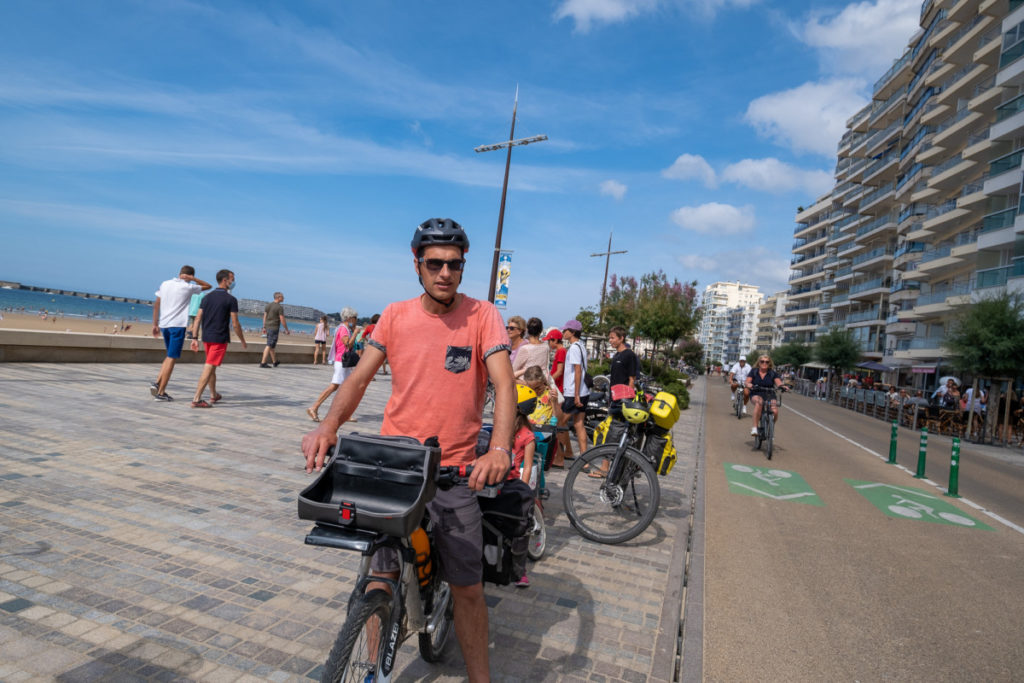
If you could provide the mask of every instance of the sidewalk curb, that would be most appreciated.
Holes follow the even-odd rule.
[[[703,455],[703,441],[705,393],[702,383],[698,402],[691,394],[691,409],[699,405],[699,413],[695,418],[693,427],[696,431],[695,447],[692,460],[688,462],[685,477],[693,482],[688,491],[690,498],[690,511],[676,526],[669,574],[666,578],[666,588],[655,648],[655,660],[650,680],[670,682],[678,681],[685,650],[684,625],[684,610],[688,610],[688,604],[692,592],[688,586],[691,569],[691,545],[695,528],[694,512],[696,505],[700,465]]]

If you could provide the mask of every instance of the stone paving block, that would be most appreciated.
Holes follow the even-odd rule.
[[[17,612],[0,611],[0,643],[21,638],[87,658],[100,640],[107,655],[136,663],[128,674],[160,681],[183,675],[161,659],[185,659],[189,680],[302,680],[322,662],[342,621],[359,558],[353,554],[305,546],[301,541],[311,525],[295,518],[295,495],[310,481],[297,454],[299,438],[312,426],[303,413],[305,401],[319,393],[328,377],[320,368],[294,366],[275,370],[272,386],[264,369],[226,365],[223,383],[230,401],[199,417],[183,403],[158,404],[149,398],[147,384],[155,367],[134,365],[0,364],[0,381],[18,381],[25,390],[22,402],[5,410],[0,429],[0,473],[22,475],[5,481],[0,497],[0,539],[12,538],[34,554],[0,561],[0,603],[25,599]],[[531,567],[532,586],[525,591],[487,586],[492,642],[502,637],[526,661],[545,666],[504,671],[502,657],[493,657],[494,680],[587,680],[594,667],[644,667],[658,632],[662,598],[673,552],[674,524],[685,524],[691,482],[684,474],[695,412],[685,411],[675,432],[681,460],[672,475],[662,479],[663,504],[654,525],[634,543],[612,548],[586,542],[569,529],[557,499],[563,472],[551,470],[548,556]],[[456,682],[464,678],[456,645],[450,645],[450,661],[430,666],[419,660],[414,639],[402,645],[398,675]],[[370,386],[354,431],[377,431],[391,382],[382,376]],[[70,681],[112,672],[114,658],[99,663],[78,661],[64,672]],[[181,393],[196,381],[199,368],[178,367],[171,384]],[[76,427],[74,434],[63,431],[42,416],[59,409]],[[235,650],[245,642],[260,648],[244,657]],[[75,497],[73,509],[53,502]],[[126,435],[112,448],[109,433]]]

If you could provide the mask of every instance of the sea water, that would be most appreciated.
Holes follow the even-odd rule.
[[[45,312],[71,318],[110,320],[152,325],[153,309],[151,305],[101,299],[80,297],[27,290],[0,288],[0,311],[9,311],[21,313],[37,314]],[[239,320],[243,328],[248,331],[259,331],[262,325],[262,318],[240,315]],[[316,324],[289,321],[289,329],[294,332],[312,334]]]

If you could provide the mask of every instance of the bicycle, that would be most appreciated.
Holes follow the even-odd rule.
[[[743,417],[743,394],[744,390],[743,387],[737,385],[737,387],[734,391],[733,407],[737,418],[741,420]]]
[[[755,386],[751,391],[752,394],[756,393],[762,396],[761,416],[758,427],[758,432],[755,436],[755,449],[760,449],[762,444],[766,444],[765,453],[767,459],[771,460],[773,454],[775,417],[771,408],[774,401],[777,406],[781,406],[781,393],[777,394],[775,389]],[[786,392],[785,387],[781,387],[779,391]]]
[[[359,499],[359,493],[324,489],[334,484],[324,475],[299,495],[299,518],[318,520],[305,539],[306,544],[358,552],[362,555],[355,587],[349,597],[347,615],[323,667],[321,682],[392,681],[398,648],[411,634],[417,633],[420,656],[429,663],[439,662],[454,625],[452,593],[448,583],[440,578],[433,528],[425,502],[433,497],[433,486],[445,490],[467,481],[473,466],[439,467],[440,449],[425,445],[435,451],[418,472],[410,472],[409,458],[376,481],[382,490],[395,480],[413,487],[419,494],[411,504],[408,496],[394,504],[382,497],[353,504],[347,498]],[[370,569],[372,556],[383,548],[395,549],[399,564],[398,579],[372,575]],[[401,437],[348,435],[340,439],[333,461],[345,440],[376,446],[375,456],[398,447]],[[354,479],[366,465],[348,460],[337,474]],[[496,497],[500,484],[478,491],[477,496]],[[367,591],[369,584],[384,584],[391,590],[375,589]]]
[[[584,537],[599,543],[616,544],[632,539],[644,531],[653,520],[660,502],[660,488],[652,459],[644,454],[646,427],[650,414],[640,403],[627,402],[627,406],[618,410],[625,424],[617,443],[594,446],[580,455],[568,470],[563,486],[563,504],[571,524]],[[600,464],[606,460],[611,461],[603,479],[590,476],[591,472],[599,472]]]

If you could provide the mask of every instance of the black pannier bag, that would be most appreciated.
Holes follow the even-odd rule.
[[[436,488],[435,476],[440,461],[441,451],[437,446],[425,446],[412,437],[353,434],[340,436],[333,455],[316,480],[298,495],[298,517],[322,524],[382,533],[400,537],[408,537],[422,520],[425,505],[434,498]]]
[[[494,498],[479,497],[478,501],[483,515],[484,580],[499,585],[507,585],[525,574],[530,522],[529,516],[533,505],[533,492],[525,482],[516,479],[504,482],[501,493]]]

